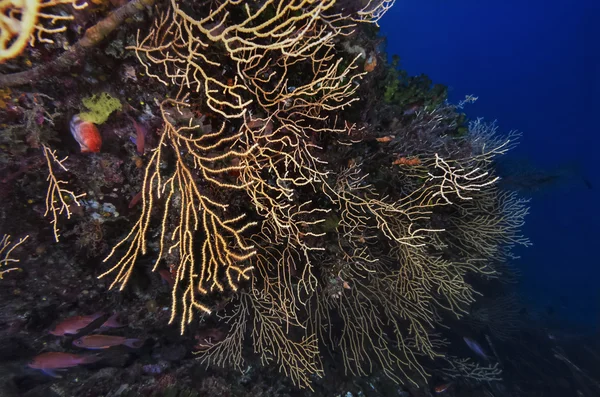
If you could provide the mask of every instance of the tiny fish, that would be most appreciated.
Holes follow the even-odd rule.
[[[175,281],[173,277],[173,276],[169,270],[162,268],[164,269],[159,269],[159,274],[163,281],[164,281],[169,284],[170,287],[173,288]]]
[[[102,328],[119,328],[124,326],[125,325],[120,322],[119,321],[119,315],[120,314],[116,313],[112,315],[99,327]]]
[[[435,393],[442,393],[446,391],[452,386],[453,382],[447,382],[449,383],[441,384],[439,385],[434,388]]]
[[[136,131],[136,138],[131,140],[135,143],[137,152],[139,155],[143,155],[145,151],[145,137],[147,132],[146,128],[138,123],[132,118],[130,116],[130,119],[132,122]]]
[[[470,338],[466,337],[463,338],[463,339],[470,349],[474,352],[479,356],[485,360],[488,360],[488,357],[481,346],[477,342]]]
[[[50,333],[57,336],[63,336],[69,334],[76,334],[82,329],[86,327],[99,318],[105,314],[101,313],[96,313],[96,314],[85,316],[77,316],[71,317],[59,323]]]
[[[376,138],[376,141],[382,143],[387,143],[393,140],[396,137],[393,135],[387,135],[389,136],[380,137]]]
[[[367,72],[371,72],[376,69],[377,64],[377,60],[376,56],[372,53],[367,59],[364,66],[364,71]]]
[[[54,377],[61,377],[53,371],[69,368],[82,364],[89,364],[98,361],[100,358],[94,355],[89,355],[85,356],[59,352],[46,352],[34,357],[33,361],[28,364],[29,368],[38,369],[47,374]]]
[[[143,191],[139,191],[136,195],[134,195],[130,202],[128,206],[130,209],[137,205],[137,203],[141,201],[143,198]],[[146,187],[146,193],[148,196],[151,195],[150,188],[150,184],[147,184]]]
[[[129,209],[133,208],[142,198],[142,196],[143,192],[141,191],[134,195],[130,202],[128,206]]]
[[[236,157],[231,159],[230,169],[228,172],[229,175],[236,178],[240,176],[241,172],[239,167],[240,163],[240,159]]]
[[[75,340],[73,343],[77,347],[89,349],[104,349],[109,348],[114,346],[123,345],[133,348],[138,348],[142,346],[143,342],[139,339],[128,339],[124,337],[120,336],[102,335],[98,334],[96,335],[87,335]]]
[[[79,115],[74,115],[70,123],[70,132],[79,144],[81,149],[81,153],[100,152],[102,144],[102,138],[95,124],[82,120]]]

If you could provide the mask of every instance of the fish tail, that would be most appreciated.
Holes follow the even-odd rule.
[[[144,342],[140,339],[127,339],[122,343],[126,346],[136,349],[142,347],[143,343]]]
[[[80,362],[78,363],[81,364],[89,364],[94,363],[100,360],[101,358],[99,355],[95,354],[93,355],[89,355],[82,357]]]
[[[55,369],[42,369],[42,372],[52,377],[57,378],[63,378],[55,372],[57,370]]]
[[[102,327],[115,328],[119,328],[124,326],[125,325],[120,322],[119,321],[119,313],[116,313],[112,315],[102,324]]]

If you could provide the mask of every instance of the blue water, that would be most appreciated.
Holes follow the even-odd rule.
[[[435,82],[450,86],[449,99],[455,103],[469,93],[480,98],[466,109],[469,116],[496,120],[505,132],[515,129],[523,132],[521,144],[511,155],[514,159],[525,160],[538,168],[563,175],[559,183],[532,193],[531,210],[524,231],[534,244],[531,248],[518,250],[520,257],[516,264],[523,272],[521,292],[530,305],[539,312],[547,312],[551,306],[557,323],[586,332],[599,330],[600,323],[600,140],[600,0],[551,1],[543,0],[515,0],[493,1],[469,0],[399,0],[381,21],[382,34],[388,37],[388,55],[400,54],[402,68],[415,75],[425,73]]]

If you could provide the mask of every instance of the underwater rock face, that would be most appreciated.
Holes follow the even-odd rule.
[[[555,345],[530,328],[518,300],[508,298],[513,246],[530,244],[520,231],[528,211],[528,201],[499,188],[495,162],[515,145],[516,134],[501,135],[496,124],[468,120],[462,109],[474,96],[456,105],[446,102],[446,89],[424,76],[411,77],[383,52],[375,24],[395,1],[298,0],[240,1],[166,1],[152,8],[152,0],[90,1],[87,6],[64,0],[54,9],[70,27],[53,33],[35,26],[39,34],[52,34],[54,44],[43,40],[0,66],[0,94],[0,232],[17,236],[16,243],[0,244],[0,379],[7,379],[0,394],[35,396],[377,396],[482,395],[509,396],[526,383],[508,364],[521,344],[539,340],[527,362],[546,361],[558,355]],[[560,392],[576,386],[576,378],[562,374]],[[572,364],[565,354],[557,370]],[[508,371],[510,381],[502,382],[502,371]]]

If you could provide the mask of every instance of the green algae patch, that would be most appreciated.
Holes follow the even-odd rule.
[[[80,113],[81,119],[98,125],[103,124],[114,111],[123,109],[121,103],[118,99],[111,96],[108,93],[104,92],[98,95],[92,95],[91,97],[87,97],[82,100],[83,106],[89,110]]]
[[[337,230],[337,228],[340,222],[340,220],[336,215],[332,214],[329,216],[319,225],[322,231],[326,233],[331,233]]]

